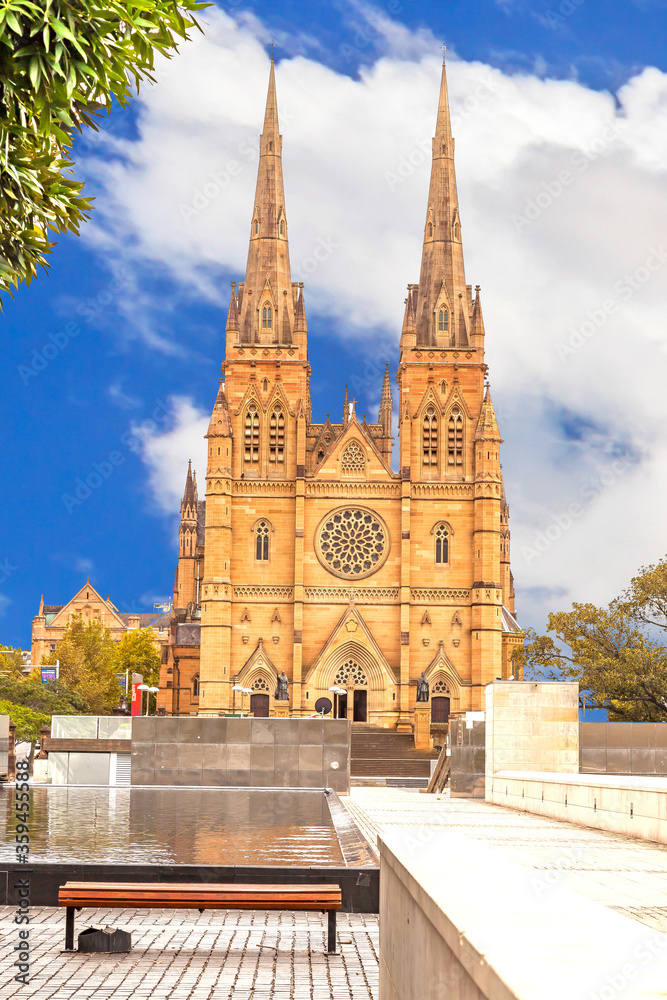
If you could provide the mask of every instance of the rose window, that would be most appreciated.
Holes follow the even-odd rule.
[[[389,551],[389,534],[385,524],[375,513],[367,509],[352,507],[342,507],[328,515],[320,525],[316,538],[316,551],[321,564],[333,574],[344,579],[353,580],[360,579],[370,575],[380,568],[386,559]]]

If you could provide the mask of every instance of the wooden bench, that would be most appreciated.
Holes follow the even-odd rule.
[[[74,950],[74,922],[75,910],[85,908],[173,908],[210,909],[320,911],[328,913],[328,954],[336,953],[336,912],[342,908],[342,896],[339,884],[232,884],[121,883],[68,882],[59,888],[59,905],[67,907],[65,950]]]

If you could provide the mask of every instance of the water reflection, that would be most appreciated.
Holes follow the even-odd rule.
[[[128,788],[47,786],[31,788],[30,814],[31,862],[71,863],[75,862],[226,865],[336,865],[344,863],[324,794],[320,791],[176,788]],[[15,861],[14,840],[15,827],[13,787],[0,789],[0,860]]]

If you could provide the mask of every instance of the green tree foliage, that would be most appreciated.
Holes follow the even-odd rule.
[[[126,633],[116,645],[114,658],[118,674],[127,670],[142,674],[145,683],[153,686],[157,685],[160,668],[160,655],[155,645],[157,638],[155,631],[151,628],[134,629]]]
[[[617,721],[667,721],[667,557],[655,565],[641,569],[625,592],[605,609],[589,604],[573,604],[571,611],[549,614],[547,635],[542,636],[529,629],[525,647],[520,655],[524,665],[534,676],[554,680],[577,680],[589,707],[609,709],[609,719]]]
[[[50,725],[50,715],[40,712],[23,705],[18,705],[10,701],[0,699],[0,715],[8,715],[16,725],[15,737],[16,742],[23,741],[36,742],[40,737],[40,729],[46,725]]]
[[[44,684],[37,673],[33,672],[28,678],[10,677],[0,678],[0,699],[44,714],[48,717],[58,715],[90,714],[91,710],[87,701],[78,694],[64,685],[61,680]]]
[[[0,237],[0,291],[11,292],[24,279],[28,284],[40,265],[47,268],[47,256],[55,245],[49,241],[49,231],[77,233],[92,202],[82,195],[83,183],[74,178],[70,148],[76,132],[87,126],[96,129],[101,109],[110,110],[114,99],[124,107],[141,81],[153,79],[155,53],[170,57],[197,22],[193,13],[209,5],[186,0],[52,0],[3,0],[0,10],[0,214],[3,222]]]
[[[120,691],[115,658],[116,644],[111,637],[111,632],[98,620],[84,621],[81,615],[73,615],[57,648],[57,656],[60,662],[60,680],[87,702],[91,714],[101,715],[108,714],[119,702]]]
[[[154,644],[157,638],[155,631],[151,627],[142,629],[134,629],[126,633],[116,645],[115,656],[116,671],[120,674],[129,671],[129,680],[131,684],[131,673],[135,672],[142,675],[144,683],[150,686],[157,686],[159,678],[160,666],[160,654]],[[154,711],[155,705],[155,695],[150,694],[149,714]]]
[[[18,650],[13,647],[0,644],[0,679],[8,674],[14,676],[20,676],[24,666],[21,654],[21,650]]]

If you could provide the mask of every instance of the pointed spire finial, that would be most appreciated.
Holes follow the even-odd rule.
[[[391,384],[389,370],[389,363],[387,362],[384,376],[380,407],[379,410],[378,421],[382,427],[384,436],[390,436],[392,419],[393,403],[391,391]]]
[[[187,472],[185,488],[183,498],[183,504],[192,503],[195,501],[195,489],[192,472],[192,464],[190,459],[188,465],[188,472]]]
[[[280,134],[276,88],[275,61],[271,60],[263,129],[260,137],[257,181],[251,221],[249,247],[245,278],[239,289],[237,306],[240,340],[248,343],[283,344],[292,343],[292,333],[299,334],[295,339],[297,348],[305,348],[307,332],[302,297],[295,298],[289,259],[288,231],[282,170],[282,138]],[[298,306],[301,316],[294,315]],[[258,302],[258,296],[264,296],[263,302]]]
[[[465,299],[467,293],[454,162],[454,142],[452,133],[445,60],[443,59],[436,125],[432,148],[432,163],[419,285],[412,304],[407,302],[403,334],[412,337],[416,332],[416,345],[443,347],[468,345],[468,323],[460,310],[456,311],[451,307],[460,299]],[[404,343],[410,347],[413,343],[408,339]],[[442,319],[436,319],[442,311]]]

